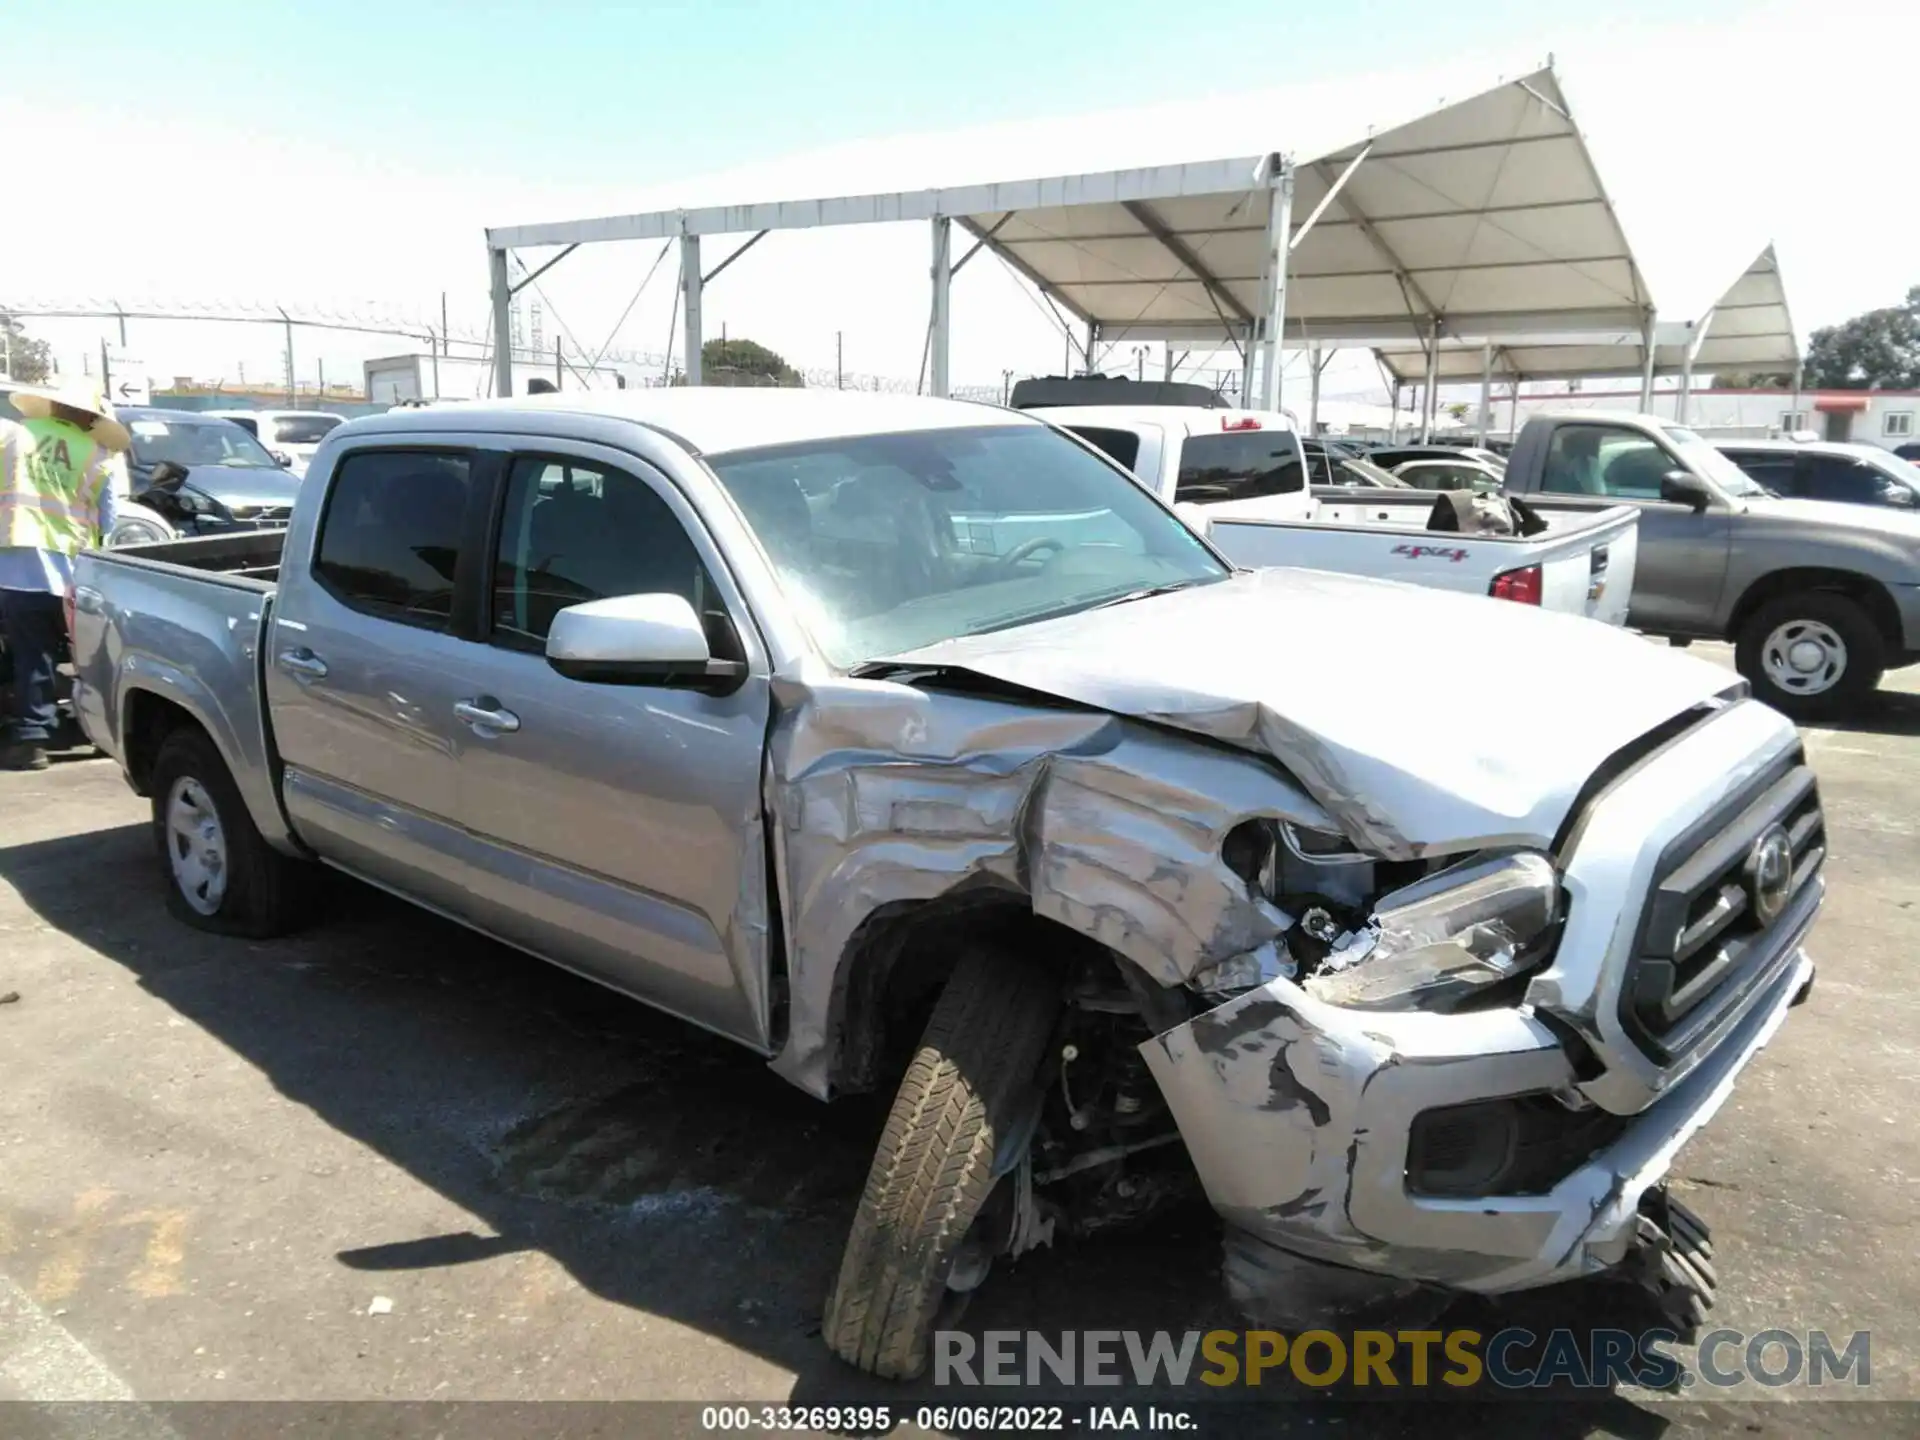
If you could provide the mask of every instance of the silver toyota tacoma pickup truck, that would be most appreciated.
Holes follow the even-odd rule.
[[[83,556],[74,607],[77,707],[88,732],[147,797],[174,913],[198,928],[265,937],[296,923],[317,861],[734,1039],[817,1097],[898,1086],[823,1321],[826,1342],[850,1363],[893,1377],[922,1367],[933,1330],[998,1262],[1056,1238],[1142,1221],[1198,1180],[1225,1223],[1228,1288],[1270,1324],[1615,1272],[1642,1282],[1682,1321],[1699,1318],[1714,1283],[1700,1220],[1666,1197],[1667,1167],[1812,982],[1804,943],[1823,894],[1820,798],[1792,726],[1727,672],[1599,624],[1489,599],[1301,570],[1237,571],[1097,450],[1018,412],[944,401],[802,392],[693,389],[427,408],[344,424],[319,448],[286,533],[191,540]]]

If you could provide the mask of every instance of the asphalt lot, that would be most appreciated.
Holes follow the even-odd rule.
[[[818,1314],[883,1112],[876,1102],[823,1108],[771,1076],[752,1056],[373,892],[342,882],[317,928],[263,945],[199,936],[166,916],[145,810],[106,761],[0,776],[0,990],[21,996],[0,1008],[0,1399],[281,1400],[726,1400],[911,1404],[942,1393],[872,1384],[829,1360],[817,1337]],[[1920,1399],[1919,1141],[1911,1117],[1920,1078],[1920,1010],[1908,972],[1920,860],[1920,675],[1908,674],[1859,727],[1806,733],[1829,811],[1831,895],[1815,939],[1820,981],[1714,1123],[1681,1155],[1676,1191],[1713,1224],[1722,1289],[1716,1322],[1744,1330],[1872,1330],[1873,1395]],[[1152,1236],[1058,1248],[997,1276],[966,1316],[966,1328],[1174,1330],[1234,1323],[1216,1282],[1216,1241],[1205,1216],[1174,1216]],[[1537,1410],[1528,1428],[1566,1434],[1891,1429],[1861,1406],[1710,1408],[1637,1396]],[[1601,1291],[1577,1286],[1497,1308],[1465,1303],[1449,1323],[1603,1323]],[[1467,1428],[1381,1407],[1361,1433]],[[1267,1429],[1316,1428],[1310,1406],[1269,1407]],[[0,1406],[0,1433],[31,1428],[24,1412]]]

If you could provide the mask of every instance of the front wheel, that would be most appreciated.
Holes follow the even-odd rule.
[[[149,777],[153,834],[168,876],[167,908],[192,927],[216,933],[264,939],[295,927],[305,916],[310,880],[309,867],[272,849],[258,832],[226,764],[208,735],[194,727],[174,729],[161,743]]]
[[[883,1378],[912,1378],[924,1369],[935,1326],[945,1311],[982,1279],[994,1248],[972,1234],[996,1179],[996,1151],[1014,1131],[1051,1037],[1060,1004],[1055,980],[1040,962],[983,948],[964,955],[944,989],[891,1109],[852,1227],[823,1321],[823,1337],[840,1359]]]
[[[1736,638],[1736,667],[1753,685],[1755,696],[1798,721],[1834,717],[1854,711],[1874,692],[1885,669],[1885,643],[1869,615],[1852,598],[1832,592],[1808,591],[1768,600],[1749,617]]]

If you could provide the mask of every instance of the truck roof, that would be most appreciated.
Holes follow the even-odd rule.
[[[1051,423],[1064,426],[1143,423],[1171,427],[1193,435],[1239,429],[1249,430],[1292,431],[1295,427],[1292,418],[1285,413],[1223,408],[1205,408],[1175,405],[1138,405],[1120,403],[1092,405],[1048,407],[1030,413]]]
[[[334,434],[509,430],[525,426],[531,416],[575,415],[628,420],[670,432],[705,454],[855,435],[968,427],[1039,424],[1038,420],[1002,407],[937,398],[807,389],[702,387],[664,387],[615,391],[579,391],[398,410],[349,422]]]

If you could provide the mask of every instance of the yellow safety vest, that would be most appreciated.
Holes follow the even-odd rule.
[[[101,494],[113,479],[113,455],[82,429],[63,420],[50,417],[27,420],[18,428],[26,433],[0,441],[0,546],[32,548],[70,556],[102,542],[99,524]]]

